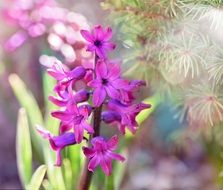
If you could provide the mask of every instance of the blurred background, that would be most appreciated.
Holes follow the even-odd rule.
[[[118,45],[116,52],[111,57],[122,60],[122,66],[124,77],[131,79],[144,79],[148,85],[137,94],[139,98],[152,104],[152,109],[139,117],[140,124],[139,129],[135,136],[128,134],[122,142],[122,147],[120,151],[126,154],[127,160],[124,166],[120,165],[115,170],[119,179],[113,179],[114,186],[100,185],[100,174],[99,179],[95,178],[94,189],[153,190],[217,190],[223,189],[223,146],[222,142],[223,112],[223,43],[222,32],[223,14],[223,1],[203,0],[178,0],[174,1],[162,0],[157,1],[149,0],[80,0],[76,1],[66,0],[0,0],[1,13],[0,22],[1,26],[0,35],[0,165],[0,189],[22,189],[24,184],[19,176],[16,147],[16,138],[18,123],[18,109],[25,106],[30,126],[34,123],[29,110],[32,101],[29,96],[30,92],[36,101],[45,122],[49,116],[47,112],[52,111],[49,107],[46,98],[52,91],[52,82],[46,79],[44,66],[53,56],[58,58],[70,68],[86,62],[93,57],[84,51],[85,44],[79,33],[80,29],[89,29],[96,24],[111,25],[114,31],[114,39]],[[32,162],[32,167],[36,168],[40,163],[44,163],[35,152],[36,142],[32,142],[33,151]],[[57,189],[50,185],[50,180],[46,179],[41,187],[48,189]],[[34,116],[39,113],[34,106],[31,110]],[[109,136],[110,131],[104,128],[103,133]],[[64,189],[73,189],[65,184]],[[65,182],[67,177],[62,177]],[[23,92],[23,86],[27,91]],[[73,177],[78,174],[72,173]]]

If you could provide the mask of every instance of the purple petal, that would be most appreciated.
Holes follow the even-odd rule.
[[[93,127],[86,122],[84,122],[83,121],[82,126],[87,132],[88,130],[88,133],[93,134],[94,132],[94,131]]]
[[[115,135],[109,139],[107,143],[108,146],[110,150],[115,150],[117,148],[118,142],[118,137],[119,136]]]
[[[104,35],[103,29],[101,25],[98,25],[97,27],[96,25],[93,31],[95,38],[95,39],[102,40],[104,37],[103,33]]]
[[[99,58],[104,59],[106,58],[106,53],[104,49],[102,48],[95,47],[97,48],[94,50],[96,50],[96,54],[97,54]]]
[[[49,101],[50,101],[56,105],[61,107],[66,106],[67,102],[68,101],[57,98],[53,96],[50,96],[48,97]]]
[[[100,157],[96,155],[89,161],[88,168],[88,170],[93,172],[96,167],[97,167],[100,162]]]
[[[39,133],[40,133],[43,138],[48,139],[52,138],[52,135],[49,131],[38,125],[37,124],[36,128]]]
[[[103,44],[103,48],[107,50],[113,50],[117,47],[116,46],[114,43],[110,42],[104,42]]]
[[[93,102],[94,106],[98,107],[102,104],[105,99],[106,95],[106,90],[105,92],[104,88],[96,88],[93,93]]]
[[[87,85],[93,88],[100,88],[102,84],[101,85],[101,80],[99,79],[95,79],[89,82],[88,83]]]
[[[52,116],[62,121],[68,121],[72,119],[72,115],[64,111],[55,111],[51,113]]]
[[[72,127],[72,125],[64,124],[62,124],[59,129],[60,134],[66,133],[65,132],[70,130]]]
[[[111,27],[108,27],[105,32],[104,36],[104,40],[107,41],[111,39],[112,37],[112,31]]]
[[[90,43],[87,47],[86,51],[94,52],[96,48],[95,45],[91,44]]]
[[[111,160],[108,158],[104,156],[104,157],[101,158],[100,165],[104,173],[108,176],[110,175],[112,171],[112,167]]]
[[[74,128],[75,138],[77,142],[77,143],[81,143],[82,139],[83,141],[84,128],[83,130],[82,126],[78,125],[75,125]]]
[[[83,152],[86,157],[90,158],[96,155],[94,154],[96,153],[94,149],[86,147],[81,148],[83,149]]]
[[[102,111],[101,117],[102,115],[102,120],[106,123],[111,123],[117,121],[121,121],[121,117],[120,114],[114,111],[104,111],[103,113]]]
[[[109,70],[108,74],[108,78],[112,80],[119,78],[121,74],[121,69],[119,65],[117,64],[112,64]]]
[[[115,80],[114,80],[111,82],[114,87],[115,85],[116,89],[121,89],[126,88],[129,84],[130,83],[126,80],[122,79],[117,79]]]
[[[103,61],[98,61],[96,64],[96,75],[99,76],[101,77],[99,78],[107,78],[107,66],[105,62]]]
[[[116,99],[119,99],[120,98],[120,94],[118,90],[116,89],[111,85],[107,86],[105,86],[106,91],[109,97]]]
[[[64,148],[66,146],[75,144],[76,142],[74,133],[68,132],[70,133],[65,133],[61,135],[52,137],[52,139],[54,143],[54,145],[58,147],[59,148]]]
[[[118,161],[123,161],[121,162],[125,161],[125,158],[119,154],[111,152],[110,154],[109,152],[109,157],[112,159],[114,159]]]
[[[88,41],[89,42],[93,42],[94,41],[94,37],[93,36],[89,31],[85,30],[81,30],[80,32],[84,39]]]

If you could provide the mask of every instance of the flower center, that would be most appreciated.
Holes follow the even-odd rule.
[[[108,83],[108,80],[103,78],[102,79],[102,84],[105,85]]]
[[[94,44],[96,47],[100,47],[102,44],[100,40],[96,40],[95,39]]]

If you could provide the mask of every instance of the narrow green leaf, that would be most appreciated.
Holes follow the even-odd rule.
[[[122,163],[116,162],[115,163],[113,173],[114,175],[115,173],[114,178],[114,188],[115,190],[119,190],[121,187],[122,180],[123,180],[127,165],[128,157],[129,155],[126,149],[122,151],[121,154],[122,155],[127,159]]]
[[[43,75],[43,87],[44,95],[45,107],[45,111],[44,126],[54,134],[56,135],[58,132],[59,121],[55,119],[51,116],[50,112],[57,109],[57,106],[53,104],[53,103],[48,100],[48,96],[51,94],[52,94],[54,86],[56,82],[56,81],[45,72]]]
[[[105,190],[114,190],[114,173],[112,173],[111,176],[106,177],[105,188]]]
[[[47,167],[45,166],[47,165],[41,165],[35,172],[32,177],[31,181],[27,189],[35,190],[39,190],[45,175]]]
[[[38,153],[40,156],[42,154],[42,150],[41,145],[42,139],[35,129],[36,124],[44,125],[43,124],[43,120],[40,109],[34,97],[31,92],[27,89],[23,81],[15,74],[11,74],[9,77],[9,82],[15,95],[21,106],[25,108],[26,111],[31,124],[30,131],[30,132],[33,142],[35,150],[39,152]]]
[[[149,116],[156,108],[160,102],[161,100],[160,101],[160,96],[156,94],[157,95],[155,95],[151,97],[146,98],[143,102],[143,103],[150,104],[151,104],[152,107],[148,109],[142,111],[137,115],[136,120],[139,125],[141,125]]]
[[[16,142],[16,151],[17,165],[19,173],[20,179],[24,187],[26,187],[30,181],[32,173],[32,152],[30,135],[27,117],[24,107],[19,110],[18,117],[17,127]]]

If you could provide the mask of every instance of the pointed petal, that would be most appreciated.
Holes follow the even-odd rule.
[[[114,99],[119,99],[120,98],[120,94],[118,90],[116,89],[111,85],[107,86],[105,88],[108,95],[110,97]]]
[[[110,150],[115,150],[117,148],[118,142],[118,137],[119,136],[115,135],[109,139],[107,143],[108,146]]]
[[[53,96],[50,96],[48,97],[49,101],[50,101],[56,105],[62,107],[66,106],[67,102],[66,100],[60,99]]]
[[[104,35],[103,29],[101,25],[98,25],[97,27],[96,25],[93,31],[95,38],[95,39],[102,40],[104,36],[103,33]]]
[[[99,58],[104,59],[106,58],[106,53],[104,49],[102,48],[95,47],[97,48],[94,50],[96,50],[96,54],[97,54]]]
[[[89,82],[88,83],[87,85],[93,88],[100,88],[102,84],[101,85],[101,80],[97,79],[95,79]]]
[[[121,74],[121,69],[119,65],[117,64],[112,64],[111,68],[109,70],[108,74],[108,78],[112,80],[115,79],[119,78]]]
[[[105,99],[106,95],[106,90],[105,92],[104,88],[96,88],[93,93],[93,102],[94,106],[98,107],[102,104]]]
[[[83,139],[84,130],[83,130],[82,126],[79,125],[75,125],[74,128],[75,138],[77,142],[77,143],[81,143],[81,142]]]
[[[96,75],[99,76],[101,77],[99,78],[107,78],[107,66],[105,62],[103,61],[98,61],[96,64]]]
[[[117,47],[116,46],[114,43],[110,42],[104,42],[102,47],[107,50],[113,50]]]
[[[87,47],[86,51],[90,51],[91,52],[95,51],[96,48],[95,45],[91,44],[90,43]]]
[[[89,161],[88,168],[88,170],[93,172],[96,167],[97,167],[100,162],[100,157],[96,155]]]
[[[65,111],[55,111],[51,113],[52,116],[62,121],[70,121],[72,119],[72,115],[70,114]]]
[[[89,31],[85,30],[81,30],[80,32],[84,39],[88,41],[89,42],[93,42],[94,41],[94,37],[93,36]]]
[[[112,167],[111,160],[108,158],[104,156],[105,157],[101,158],[100,165],[104,173],[108,176],[110,175],[112,171]]]
[[[94,132],[94,131],[93,127],[86,122],[84,122],[83,121],[82,126],[87,132],[88,130],[88,133],[93,134]]]
[[[112,159],[119,161],[123,161],[121,162],[125,161],[125,158],[119,154],[111,152],[110,154],[109,152],[109,157]]]
[[[90,158],[96,155],[94,154],[96,153],[94,149],[86,147],[81,148],[83,149],[83,152],[86,157]]]
[[[126,80],[122,79],[117,79],[115,80],[114,80],[111,82],[114,87],[115,85],[116,89],[122,89],[126,88],[129,84],[130,83]]]
[[[104,40],[108,41],[109,40],[112,38],[112,31],[111,27],[107,27],[107,28],[104,34]]]

